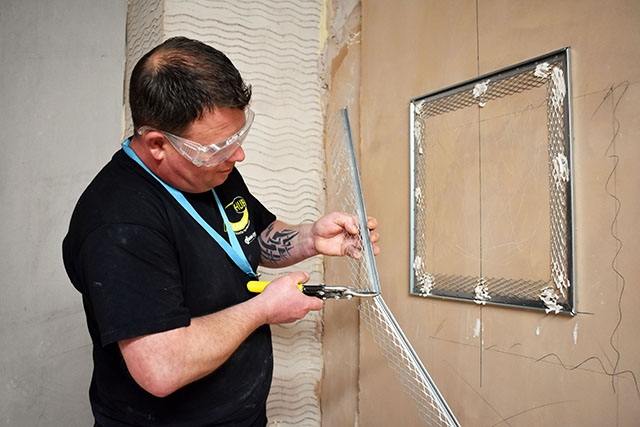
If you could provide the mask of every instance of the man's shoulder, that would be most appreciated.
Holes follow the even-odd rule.
[[[98,173],[86,188],[80,197],[75,209],[75,216],[82,220],[92,216],[99,222],[130,222],[152,215],[154,210],[163,209],[166,202],[166,192],[151,176],[147,177],[142,169],[125,155],[122,151],[118,151],[113,157]]]

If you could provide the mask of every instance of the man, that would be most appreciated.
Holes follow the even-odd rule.
[[[90,387],[90,398],[96,426],[266,426],[266,403],[273,367],[269,325],[295,321],[322,307],[322,300],[303,295],[296,286],[310,277],[302,271],[276,278],[259,296],[248,293],[245,283],[255,278],[256,266],[285,267],[317,254],[342,256],[353,250],[353,241],[346,236],[359,233],[353,216],[334,212],[311,224],[291,226],[278,220],[249,191],[235,165],[246,157],[241,146],[255,117],[249,106],[251,91],[226,55],[202,43],[184,38],[171,38],[145,55],[133,69],[130,87],[130,106],[135,133],[96,176],[77,203],[63,247],[64,265],[74,286],[82,293],[88,327],[93,343],[94,370]],[[372,242],[378,241],[375,219],[368,220]]]

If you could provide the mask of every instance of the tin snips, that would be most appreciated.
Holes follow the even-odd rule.
[[[374,291],[346,286],[330,286],[323,284],[298,284],[298,287],[305,295],[312,296],[325,300],[330,299],[350,299],[354,297],[359,298],[370,298],[379,295],[379,293]],[[264,289],[270,282],[266,281],[249,281],[247,284],[247,288],[250,292],[259,293],[263,291]]]

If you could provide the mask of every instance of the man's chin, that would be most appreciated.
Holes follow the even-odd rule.
[[[212,188],[213,188],[223,184],[227,179],[233,169],[229,169],[231,170],[227,170],[217,171],[215,175],[209,183],[211,189]]]

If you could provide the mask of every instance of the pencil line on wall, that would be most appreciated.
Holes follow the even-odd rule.
[[[618,196],[616,175],[620,159],[617,149],[618,138],[622,127],[617,115],[618,108],[628,89],[630,83],[626,81],[619,84],[612,84],[595,110],[592,118],[596,115],[603,105],[610,101],[612,120],[612,137],[604,153],[605,158],[613,160],[613,165],[604,185],[604,189],[608,196],[613,199],[615,208],[610,230],[610,234],[616,244],[616,250],[612,258],[610,265],[616,277],[616,288],[619,289],[617,305],[618,313],[618,319],[609,338],[609,343],[616,355],[611,370],[608,370],[600,357],[593,356],[587,358],[573,366],[566,365],[557,353],[549,353],[536,360],[541,361],[554,356],[563,368],[569,370],[576,370],[588,362],[593,361],[598,362],[603,372],[610,377],[613,391],[617,392],[615,380],[622,375],[629,375],[633,381],[637,394],[640,399],[640,389],[636,375],[633,370],[619,370],[621,355],[616,342],[618,332],[623,320],[622,302],[626,285],[626,279],[618,267],[618,259],[623,247],[623,242],[618,231],[618,220],[622,207],[622,200]]]

